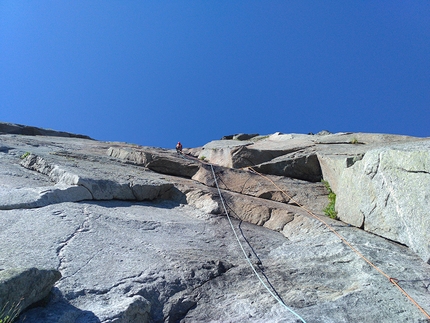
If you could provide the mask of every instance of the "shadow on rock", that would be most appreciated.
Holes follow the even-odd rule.
[[[55,323],[59,322],[66,323],[101,323],[100,319],[92,312],[79,309],[69,303],[64,297],[59,289],[54,287],[50,295],[43,300],[33,305],[19,316],[15,322],[18,323],[38,323],[42,322],[47,323]]]
[[[178,201],[164,200],[158,200],[146,202],[139,201],[139,202],[134,201],[112,200],[107,200],[105,201],[84,201],[85,204],[97,205],[101,207],[107,208],[130,207],[138,205],[143,206],[150,206],[165,209],[173,209],[181,205]]]

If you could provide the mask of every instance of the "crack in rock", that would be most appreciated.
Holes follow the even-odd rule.
[[[412,170],[398,167],[397,169],[401,171],[408,172],[406,173],[421,174],[429,174],[430,176],[430,172],[429,171],[421,170]]]
[[[190,310],[197,306],[199,295],[198,291],[208,283],[221,276],[235,266],[225,261],[217,260],[212,260],[199,265],[195,268],[191,268],[186,275],[186,279],[180,278],[176,278],[171,281],[166,280],[166,276],[156,277],[143,277],[136,280],[141,284],[147,285],[146,287],[133,292],[131,296],[139,295],[148,300],[151,304],[151,318],[152,322],[178,322],[185,317]]]
[[[88,232],[90,229],[90,214],[87,209],[86,206],[84,210],[85,217],[81,224],[62,242],[59,245],[56,251],[57,255],[59,259],[59,263],[58,268],[57,268],[60,272],[66,268],[65,261],[66,263],[64,252],[65,249],[68,245],[79,233]],[[91,259],[96,255],[92,255],[94,256],[86,263],[88,264]],[[75,275],[79,270],[74,273]],[[65,278],[63,274],[63,279]]]

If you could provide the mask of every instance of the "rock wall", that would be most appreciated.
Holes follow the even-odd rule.
[[[36,127],[30,126],[11,123],[4,123],[0,122],[0,134],[4,133],[7,134],[28,135],[29,136],[45,136],[66,137],[90,139],[92,139],[88,136],[70,133],[68,132],[58,131]]]
[[[8,316],[10,321],[19,316],[21,312],[31,305],[40,301],[47,297],[56,281],[58,281],[61,277],[61,273],[56,270],[40,270],[36,268],[29,268],[25,269],[16,269],[0,270],[0,320]],[[6,318],[4,322],[9,322]]]
[[[207,154],[212,148],[189,150],[194,155],[178,155],[175,151],[120,143],[107,143],[83,138],[0,134],[0,266],[6,271],[28,266],[62,274],[47,298],[28,309],[17,319],[19,323],[136,322],[297,322],[297,318],[274,300],[257,279],[244,254],[265,283],[284,303],[310,322],[425,322],[425,316],[384,277],[350,249],[324,225],[301,208],[300,203],[320,217],[328,196],[321,183],[289,177],[291,166],[281,175],[266,174],[264,179],[252,171],[214,165],[215,174],[235,232],[226,218],[210,167],[194,156],[198,152]],[[341,203],[347,205],[354,188],[343,189],[344,185],[367,184],[356,180],[362,170],[378,192],[383,185],[407,194],[409,187],[397,184],[412,180],[395,172],[427,176],[428,159],[407,149],[379,154],[375,163],[372,152],[394,141],[417,142],[418,138],[361,134],[293,135],[276,134],[271,136],[237,136],[249,141],[234,140],[242,145],[224,149],[222,154],[206,155],[221,163],[243,165],[250,162],[273,163],[268,169],[294,164],[295,156],[318,156],[321,175],[328,177],[329,169]],[[412,249],[342,222],[324,218],[341,235],[389,276],[397,278],[399,283],[428,313],[430,301],[430,267]],[[405,195],[390,194],[389,198],[375,199],[377,206],[387,202],[387,208],[407,210],[407,204],[390,204]],[[388,155],[393,160],[398,160],[421,159],[423,167],[388,166]],[[231,144],[231,140],[213,144],[215,149]],[[373,212],[360,223],[365,223],[378,212]],[[425,179],[412,177],[426,187]],[[417,231],[418,222],[407,229]],[[426,239],[411,241],[418,246]],[[424,227],[428,226],[427,218],[421,218]],[[350,172],[350,184],[343,181]],[[428,199],[426,193],[416,203]],[[391,219],[393,228],[400,221]],[[338,163],[330,163],[337,156]]]
[[[429,213],[430,207],[430,140],[420,142],[400,144],[373,150],[366,153],[362,160],[345,169],[341,174],[336,191],[337,195],[337,203],[336,207],[340,220],[361,227],[365,230],[404,244],[408,246],[418,254],[426,262],[430,263],[430,217]]]

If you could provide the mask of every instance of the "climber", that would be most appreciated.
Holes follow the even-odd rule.
[[[181,154],[182,152],[182,145],[179,141],[176,146],[176,150],[178,154]]]

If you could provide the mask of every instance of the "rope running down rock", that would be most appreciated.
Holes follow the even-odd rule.
[[[378,267],[374,264],[361,253],[354,247],[342,236],[331,226],[304,206],[299,203],[295,200],[282,189],[272,180],[268,177],[258,172],[251,167],[248,167],[248,170],[253,173],[256,174],[269,181],[281,192],[287,197],[310,215],[322,223],[331,231],[337,236],[353,251],[366,262],[381,274],[384,276],[404,294],[429,320],[430,316],[399,284],[398,283],[398,279],[391,277]]]
[[[264,282],[261,277],[256,270],[254,266],[246,253],[233,225],[230,217],[224,202],[217,180],[213,165],[211,163],[210,165],[215,183],[217,188],[220,199],[228,220],[235,236],[242,251],[248,263],[252,269],[254,273],[262,284],[267,290],[276,300],[279,303],[283,306],[290,312],[293,314],[304,323],[306,323],[306,321],[298,314],[293,310],[286,305],[279,297],[274,294]]]
[[[430,320],[430,315],[398,284],[398,279],[391,277],[374,264],[355,248],[348,241],[326,222],[304,206],[295,200],[272,180],[268,177],[258,172],[251,167],[244,167],[250,172],[256,174],[269,181],[281,192],[297,205],[308,213],[308,214],[322,223],[337,236],[353,251],[366,262],[382,275],[388,279],[388,281],[398,288],[426,317],[426,318]],[[186,154],[186,157],[197,161],[201,164],[210,165],[212,172],[224,210],[225,210],[227,217],[238,242],[250,266],[262,284],[277,301],[292,313],[298,317],[302,322],[306,323],[300,316],[291,309],[285,305],[283,301],[278,298],[268,287],[263,281],[255,269],[248,257],[242,245],[234,228],[229,215],[225,206],[212,164],[204,162]],[[184,159],[185,159],[185,155],[181,154]]]

